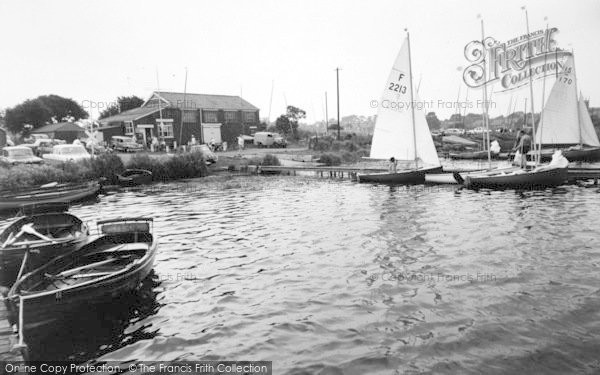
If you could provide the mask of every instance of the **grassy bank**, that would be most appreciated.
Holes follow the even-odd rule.
[[[0,191],[16,191],[37,186],[55,181],[61,183],[80,182],[105,178],[107,184],[117,184],[117,175],[128,168],[150,170],[153,174],[153,180],[164,182],[184,178],[204,177],[208,174],[206,166],[201,154],[197,153],[179,154],[166,158],[152,158],[146,155],[134,156],[125,165],[117,155],[111,154],[104,154],[89,160],[78,162],[69,162],[58,165],[32,165],[0,166]]]

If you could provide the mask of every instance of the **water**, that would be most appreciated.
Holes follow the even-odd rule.
[[[271,360],[276,374],[515,373],[600,373],[600,251],[598,243],[599,189],[570,186],[538,192],[477,192],[451,187],[387,187],[308,177],[210,177],[205,179],[160,185],[101,196],[98,203],[73,207],[73,213],[91,222],[101,218],[146,215],[154,217],[160,244],[154,274],[139,294],[82,317],[82,322],[70,322],[59,334],[29,342],[38,358],[112,361],[141,360]]]

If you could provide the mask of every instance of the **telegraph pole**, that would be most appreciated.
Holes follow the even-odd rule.
[[[339,67],[335,69],[336,71],[337,92],[337,121],[338,123],[337,136],[338,142],[340,139],[340,132],[341,126],[340,119],[340,115],[339,86]]]

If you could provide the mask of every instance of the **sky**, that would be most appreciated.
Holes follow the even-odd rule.
[[[325,119],[325,91],[328,97],[329,118],[336,117],[336,67],[340,68],[340,115],[374,115],[377,111],[369,104],[380,97],[393,62],[405,38],[405,27],[410,30],[414,83],[422,100],[437,103],[432,109],[441,119],[450,116],[456,109],[437,105],[438,101],[456,101],[460,87],[462,101],[468,93],[462,79],[462,69],[468,65],[464,55],[464,45],[481,36],[479,13],[484,21],[486,34],[503,42],[526,32],[524,5],[529,12],[530,31],[545,28],[546,22],[559,29],[556,39],[560,47],[575,50],[578,87],[594,106],[600,106],[600,74],[598,70],[600,23],[600,0],[559,1],[555,0],[488,1],[320,0],[121,1],[105,0],[0,0],[0,108],[7,108],[39,95],[54,94],[75,99],[94,117],[98,117],[98,108],[107,105],[119,96],[137,95],[147,99],[155,89],[183,92],[187,77],[187,93],[238,95],[260,108],[261,116],[274,119],[285,112],[286,104],[306,109],[308,123]],[[509,101],[521,103],[530,93],[527,89],[507,94],[492,94],[491,115],[507,114]],[[469,100],[482,96],[480,90],[469,90]],[[536,112],[541,109],[541,96],[534,99]]]

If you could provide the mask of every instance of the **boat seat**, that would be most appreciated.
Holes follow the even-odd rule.
[[[140,242],[133,243],[117,244],[109,248],[90,253],[85,256],[92,256],[98,254],[106,254],[124,252],[147,252],[150,247],[150,243]]]
[[[148,233],[150,230],[150,226],[148,222],[131,222],[129,223],[122,223],[106,224],[101,227],[101,232],[105,234],[111,234],[133,232],[137,232]]]

